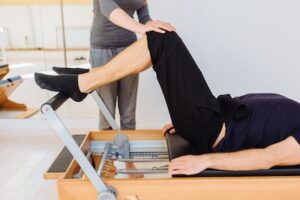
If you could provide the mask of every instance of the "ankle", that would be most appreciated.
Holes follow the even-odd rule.
[[[90,67],[89,72],[93,72],[98,69],[96,68],[91,68]]]

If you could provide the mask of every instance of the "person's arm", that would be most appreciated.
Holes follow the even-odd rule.
[[[164,127],[162,129],[162,133],[165,137],[166,134],[175,134],[176,131],[172,123],[171,123],[164,125]]]
[[[151,18],[149,13],[148,4],[146,0],[145,0],[144,4],[138,11],[137,9],[137,14],[139,21],[141,24],[145,24],[150,21],[151,21]]]
[[[157,23],[149,23],[144,25],[136,21],[132,18],[123,10],[112,0],[99,0],[100,2],[100,10],[102,14],[115,24],[121,27],[134,32],[138,33],[143,34],[149,31],[155,31],[161,33],[165,33],[165,30],[170,31],[174,31],[175,29],[169,24],[164,22],[158,21],[154,21]]]
[[[258,170],[263,169],[268,169],[275,166],[284,166],[300,164],[300,146],[294,137],[290,137],[280,142],[263,149],[252,149],[229,153],[216,153],[206,154],[198,156],[185,156],[175,159],[170,162],[169,169],[169,174],[185,174],[190,175],[199,173],[208,168],[221,170],[240,171]]]

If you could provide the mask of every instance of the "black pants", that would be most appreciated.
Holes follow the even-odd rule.
[[[158,80],[165,98],[172,121],[177,133],[190,142],[193,146],[197,148],[198,153],[206,153],[210,151],[212,145],[222,128],[221,108],[218,101],[211,92],[200,70],[186,47],[178,35],[174,32],[170,32],[165,34],[161,34],[153,32],[147,33],[148,45],[154,69],[157,75]]]

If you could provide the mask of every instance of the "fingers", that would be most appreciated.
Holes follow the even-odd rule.
[[[178,174],[187,174],[188,172],[185,165],[181,163],[171,163],[169,164],[169,168],[168,170],[169,174],[173,175]]]
[[[164,133],[168,131],[166,130],[168,130],[174,126],[171,124],[166,124],[162,129],[163,134]]]
[[[166,136],[166,134],[168,134],[172,135],[176,133],[175,127],[174,129],[173,127],[168,129],[164,132],[163,131],[163,135]]]
[[[164,136],[168,133],[170,134],[174,134],[176,132],[174,126],[173,128],[173,124],[169,124],[165,125],[162,129],[162,132]]]
[[[166,30],[172,32],[170,31],[175,31],[175,29],[170,23],[164,22],[159,21],[158,23],[160,27]]]
[[[164,131],[163,132],[164,137],[166,134],[171,134],[171,135],[176,133],[174,132],[176,132],[174,128],[173,127],[168,129],[167,129]]]
[[[183,156],[172,160],[169,164],[169,174],[173,175],[176,174],[183,174],[190,175],[200,173],[205,170],[209,167],[209,163],[207,162],[205,162],[205,155],[201,156],[187,155],[188,156]]]
[[[185,167],[185,161],[184,157],[178,157],[180,158],[173,159],[169,164],[169,172],[172,172],[178,170],[183,170]]]
[[[136,196],[126,196],[124,200],[138,200],[138,197]]]
[[[154,20],[156,21],[152,21],[146,24],[151,27],[150,30],[161,33],[165,33],[167,31],[171,32],[177,30],[169,23],[158,20]]]
[[[169,23],[159,22],[157,24],[158,27],[168,31],[171,32],[172,30],[172,28],[167,24]]]
[[[174,134],[176,131],[173,127],[169,132],[170,134]]]
[[[161,21],[160,20],[156,20],[155,22],[154,20],[154,24],[155,24],[161,28],[162,28],[168,31],[176,31],[176,30],[170,23]]]
[[[198,164],[195,164],[199,162],[194,158],[196,158],[195,156],[187,155],[188,156],[183,156],[172,160],[169,164],[169,174],[173,175],[178,174],[192,175],[193,174],[199,173],[205,169],[200,165],[200,168],[196,166],[199,166]]]
[[[170,23],[166,23],[169,25],[167,26],[171,26],[169,27],[173,30],[171,31],[176,31],[175,27],[171,24]]]
[[[165,33],[166,31],[159,28],[155,28],[154,26],[153,31],[160,33]]]

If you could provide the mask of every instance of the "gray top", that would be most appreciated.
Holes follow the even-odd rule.
[[[108,19],[111,12],[117,8],[121,8],[132,18],[136,10],[139,20],[139,22],[144,24],[150,20],[151,20],[149,14],[147,3],[145,0],[94,0],[93,4],[94,10],[93,8],[94,16],[91,31],[90,44],[91,42],[91,48],[99,48],[101,49],[106,48],[110,48],[125,47],[136,41],[137,37],[135,33],[120,27],[114,24]]]

